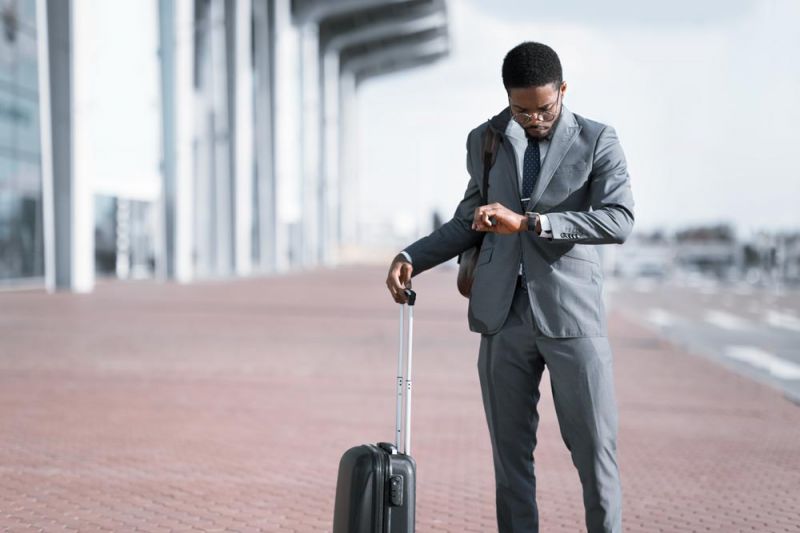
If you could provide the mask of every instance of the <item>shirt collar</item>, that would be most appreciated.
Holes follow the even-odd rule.
[[[508,124],[506,128],[505,132],[507,136],[515,139],[527,141],[527,137],[523,128],[514,120],[509,120]]]

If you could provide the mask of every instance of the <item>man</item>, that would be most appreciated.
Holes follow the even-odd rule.
[[[633,201],[625,158],[614,129],[572,113],[563,105],[567,88],[558,55],[548,46],[527,41],[512,49],[503,60],[502,75],[509,105],[492,119],[472,130],[467,139],[467,167],[470,177],[466,192],[452,219],[430,234],[409,246],[392,261],[387,279],[388,289],[397,303],[405,302],[404,288],[413,276],[446,261],[483,240],[469,302],[469,328],[482,334],[478,362],[483,401],[493,449],[498,527],[501,533],[539,532],[533,455],[538,419],[539,384],[546,365],[549,371],[554,402],[562,436],[582,483],[586,525],[589,532],[621,532],[621,490],[616,456],[617,410],[613,386],[612,355],[606,335],[606,323],[602,297],[602,273],[595,244],[622,244],[633,227]],[[488,205],[482,205],[484,135],[491,128],[498,141],[497,155],[489,176]]]

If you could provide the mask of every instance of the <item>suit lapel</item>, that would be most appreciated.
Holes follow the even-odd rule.
[[[552,179],[554,174],[567,152],[574,142],[581,128],[577,123],[573,114],[565,107],[563,107],[561,117],[554,132],[551,143],[549,147],[538,179],[535,184],[530,200],[527,207],[527,211],[533,211],[535,206],[538,202]]]
[[[512,198],[519,198],[519,178],[516,155],[510,140],[504,136],[501,148],[506,156],[502,159],[506,166],[502,171],[502,175],[509,177],[511,179],[506,181],[505,185],[511,189],[507,193],[507,197]],[[514,211],[519,211],[520,202],[517,199],[515,206],[513,207]]]

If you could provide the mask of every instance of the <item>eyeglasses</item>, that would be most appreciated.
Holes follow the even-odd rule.
[[[558,111],[541,111],[531,114],[521,112],[517,113],[512,113],[512,118],[522,126],[526,126],[531,122],[535,120],[541,122],[551,122],[557,117]],[[559,93],[557,100],[553,105],[557,107],[561,99],[561,90]]]

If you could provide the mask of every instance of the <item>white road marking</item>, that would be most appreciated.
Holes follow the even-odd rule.
[[[730,358],[747,363],[755,367],[760,368],[765,370],[774,376],[786,380],[800,380],[800,365],[785,360],[759,348],[751,346],[730,346],[725,350],[725,355]]]
[[[646,314],[646,320],[660,327],[669,327],[675,323],[675,319],[672,314],[663,309],[659,308],[655,308],[649,310]]]
[[[747,328],[748,322],[744,319],[729,313],[717,310],[710,310],[705,313],[705,319],[708,323],[727,330],[739,331]]]
[[[800,318],[797,317],[791,314],[772,310],[767,312],[764,321],[771,326],[800,332]]]

